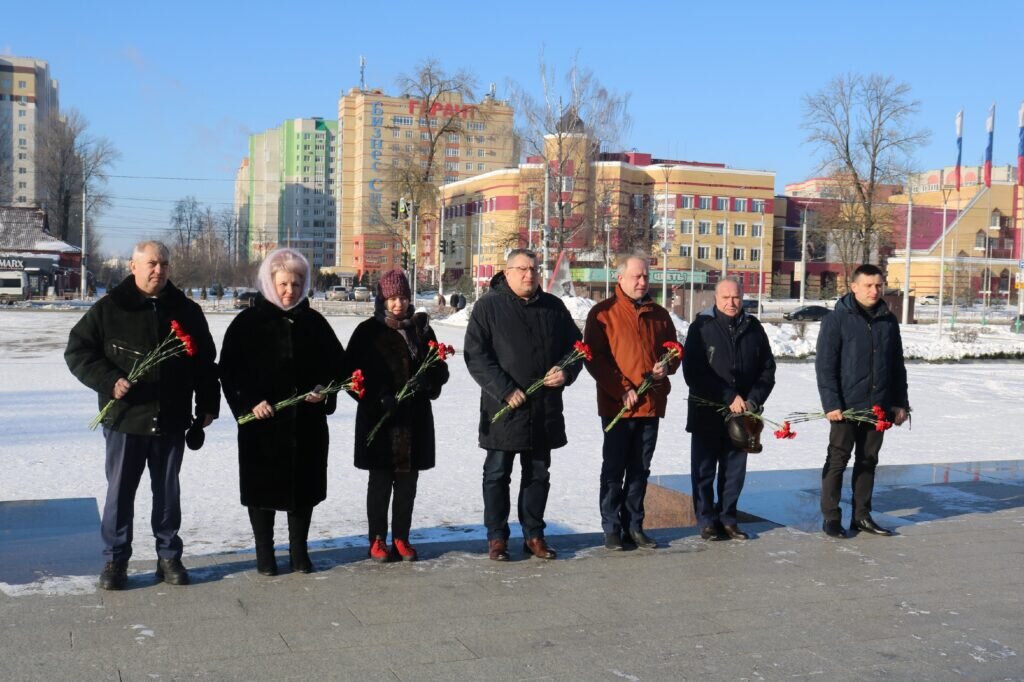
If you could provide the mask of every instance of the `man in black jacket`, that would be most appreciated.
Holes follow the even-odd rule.
[[[843,410],[869,410],[876,405],[881,407],[894,424],[901,425],[909,414],[907,376],[898,321],[881,298],[884,284],[882,271],[876,266],[865,263],[855,270],[850,284],[851,292],[838,301],[833,312],[822,320],[816,348],[816,376],[822,406],[831,425],[829,445],[822,475],[821,510],[823,518],[823,531],[831,537],[846,538],[839,505],[843,475],[852,452],[856,449],[852,479],[853,497],[851,531],[863,531],[882,536],[892,535],[892,531],[878,526],[870,516],[874,477],[884,433],[873,424],[845,419]]]
[[[490,559],[500,561],[508,560],[509,519],[509,487],[515,454],[520,454],[522,473],[517,511],[525,540],[524,551],[548,560],[557,555],[544,541],[544,515],[549,488],[550,452],[567,444],[563,414],[562,389],[573,382],[583,367],[577,362],[563,370],[557,365],[582,337],[561,299],[541,290],[535,252],[517,248],[508,255],[505,271],[492,278],[490,290],[474,305],[465,337],[464,356],[471,376],[481,386],[479,443],[487,452],[483,472],[484,520],[488,535]],[[528,397],[524,390],[541,376],[545,387]],[[512,409],[494,424],[490,423],[495,414],[506,405]]]
[[[683,361],[684,377],[690,390],[686,430],[691,432],[691,476],[694,508],[704,540],[747,539],[748,535],[737,525],[737,504],[745,478],[747,452],[734,445],[727,432],[726,417],[714,405],[725,406],[732,415],[759,411],[774,387],[776,365],[767,336],[760,322],[742,310],[742,290],[737,280],[725,278],[715,286],[715,306],[700,313],[688,330]],[[716,474],[718,501],[714,501]]]
[[[131,275],[91,307],[71,331],[64,357],[71,371],[83,384],[96,391],[101,409],[112,397],[116,402],[102,422],[106,445],[106,473],[108,484],[101,525],[106,563],[98,583],[102,589],[119,590],[127,585],[127,564],[132,552],[134,499],[144,468],[149,467],[153,493],[152,529],[156,540],[158,578],[175,585],[188,584],[188,574],[181,562],[183,544],[178,532],[181,521],[179,475],[185,444],[185,434],[192,421],[192,398],[195,393],[196,427],[209,425],[219,412],[220,393],[215,364],[216,349],[201,309],[168,280],[170,269],[168,248],[160,242],[147,241],[136,245],[130,265]],[[167,359],[132,384],[126,379],[134,364],[154,348],[169,334],[172,320],[193,338],[195,355],[181,354]]]

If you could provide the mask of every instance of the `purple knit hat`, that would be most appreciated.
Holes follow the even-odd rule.
[[[394,269],[384,273],[379,280],[379,287],[381,296],[385,299],[396,297],[411,299],[411,291],[409,283],[404,273],[401,269]]]

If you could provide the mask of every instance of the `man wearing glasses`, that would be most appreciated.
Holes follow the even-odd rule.
[[[563,370],[557,365],[571,350],[582,335],[561,300],[541,289],[536,254],[528,249],[513,249],[508,256],[505,270],[490,281],[491,289],[474,304],[465,338],[464,355],[470,374],[481,387],[479,445],[486,450],[483,475],[484,520],[488,535],[489,559],[508,561],[510,497],[509,490],[515,455],[520,454],[521,478],[518,502],[518,516],[524,537],[524,551],[539,558],[554,559],[557,553],[544,542],[544,516],[549,488],[550,451],[567,444],[561,391],[578,376],[582,364],[576,362]],[[528,397],[525,388],[542,376],[544,387]],[[512,409],[493,424],[492,417],[506,405]]]

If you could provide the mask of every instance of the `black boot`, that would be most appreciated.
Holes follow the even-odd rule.
[[[262,575],[269,576],[276,576],[278,572],[274,550],[274,542],[273,537],[275,514],[274,510],[261,509],[253,507],[248,507],[249,516],[253,531],[255,543],[257,571]]]
[[[288,512],[289,537],[289,554],[292,571],[306,574],[311,573],[315,570],[308,554],[307,541],[309,528],[311,522],[312,508],[311,507]]]

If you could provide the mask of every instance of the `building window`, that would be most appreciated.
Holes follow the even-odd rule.
[[[759,248],[752,248],[750,252],[750,260],[752,261],[759,262],[761,258],[761,252]]]
[[[728,211],[728,198],[724,197],[715,197],[715,210],[722,211]]]
[[[450,161],[445,163],[445,170],[450,171],[458,171],[459,167],[457,162],[452,162]]]
[[[472,171],[473,169],[473,163],[465,163],[464,168],[465,171]]]
[[[760,199],[753,199],[752,202],[752,211],[756,213],[763,213],[765,209],[765,201]]]
[[[485,154],[485,150],[483,149],[478,149],[477,152],[477,156],[479,157],[483,157]]]
[[[699,208],[703,210],[709,210],[711,207],[711,197],[707,196],[701,196],[699,199]]]
[[[722,260],[723,256],[723,248],[721,247],[715,247],[715,260]]]
[[[693,231],[693,220],[681,220],[680,223],[680,232],[683,234],[691,234]]]
[[[27,125],[23,123],[19,124],[18,125],[18,132],[26,132],[27,130]]]
[[[710,235],[710,221],[703,220],[699,221],[698,228],[698,234],[703,235]]]
[[[413,123],[413,118],[410,116],[393,116],[392,120],[394,125],[402,125],[411,126]]]
[[[709,246],[698,246],[697,251],[697,259],[707,260],[709,257]]]
[[[564,193],[573,192],[574,188],[574,178],[570,176],[563,176],[561,179],[561,191]]]
[[[732,253],[732,257],[734,261],[741,261],[745,259],[745,249],[740,247],[735,247]]]
[[[485,130],[485,123],[471,121],[467,123],[468,130],[481,131]]]
[[[485,164],[481,163],[478,163],[477,166],[477,170],[479,171],[483,171],[485,168]]]
[[[733,234],[737,237],[742,237],[746,236],[746,223],[734,223],[734,230]]]
[[[27,81],[23,80],[19,80],[18,83],[18,88],[22,89],[27,88]]]
[[[690,209],[694,208],[694,197],[691,195],[683,195],[681,199],[681,208]]]
[[[725,234],[726,224],[724,221],[717,221],[716,224],[715,234],[718,236],[722,236]]]
[[[739,198],[734,200],[735,210],[738,212],[747,212],[747,199],[743,198]]]
[[[763,225],[759,223],[755,223],[757,224],[752,224],[751,229],[751,237],[761,237]]]
[[[402,133],[402,131],[397,128],[393,128],[392,131],[393,138],[400,138]]]
[[[459,134],[455,133],[449,133],[446,140],[450,143],[459,143],[460,139]]]
[[[689,245],[679,246],[679,257],[690,257],[691,249]]]
[[[19,109],[18,112],[18,117],[24,117],[27,115],[27,111],[24,109]]]
[[[458,148],[445,148],[445,156],[450,157],[455,157],[459,156],[459,152]]]

